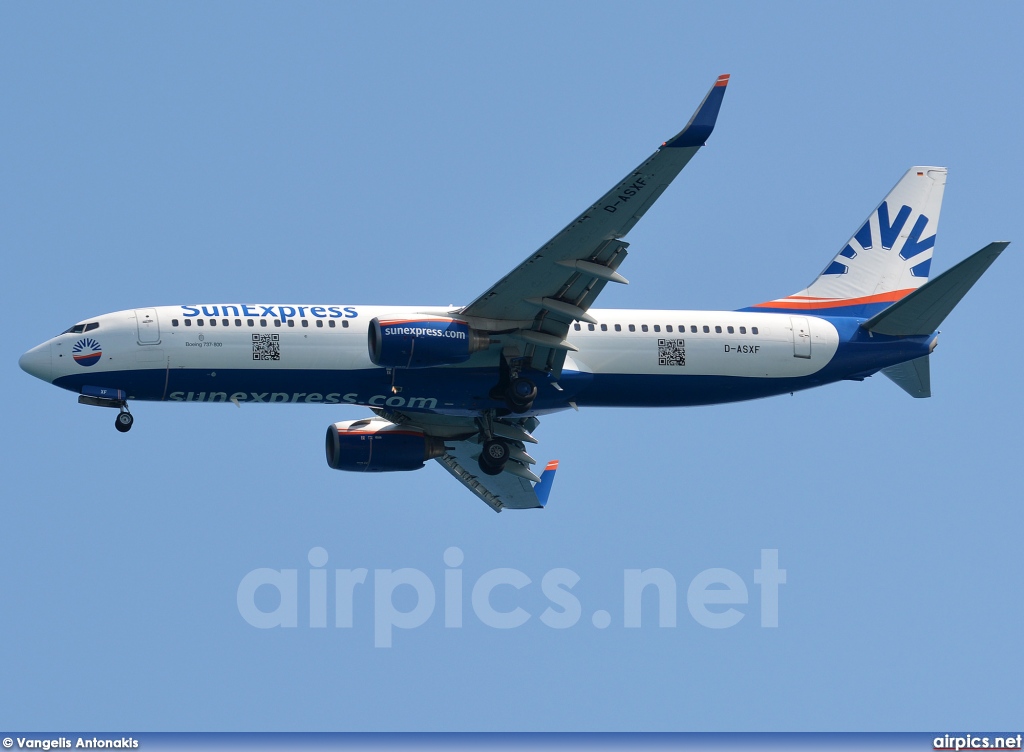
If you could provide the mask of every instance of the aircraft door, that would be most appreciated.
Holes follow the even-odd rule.
[[[157,313],[155,309],[136,309],[135,313],[136,315],[138,330],[138,344],[145,345],[159,344],[161,340]]]
[[[802,316],[791,316],[794,347],[794,356],[798,358],[811,358],[811,338],[808,319]]]

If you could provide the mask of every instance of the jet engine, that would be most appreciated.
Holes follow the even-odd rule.
[[[376,365],[391,368],[423,368],[456,364],[464,362],[475,352],[486,349],[490,344],[489,338],[473,330],[466,322],[444,317],[433,317],[407,318],[375,318],[370,321],[368,336],[369,359]]]
[[[443,455],[445,451],[444,440],[424,434],[421,430],[404,427],[379,418],[372,418],[335,423],[328,427],[326,435],[326,451],[327,463],[332,469],[362,472],[381,472],[414,470],[422,468],[426,461]]]

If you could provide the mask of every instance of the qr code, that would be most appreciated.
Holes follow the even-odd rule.
[[[658,353],[659,365],[664,366],[685,366],[685,339],[658,339]]]
[[[281,359],[280,348],[280,334],[252,334],[253,354],[253,360],[260,361]]]

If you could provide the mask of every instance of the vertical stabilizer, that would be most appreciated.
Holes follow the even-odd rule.
[[[804,311],[822,315],[871,316],[924,284],[928,279],[947,171],[944,167],[915,166],[911,168],[863,223],[816,279],[806,288],[790,296],[754,306],[751,310]]]

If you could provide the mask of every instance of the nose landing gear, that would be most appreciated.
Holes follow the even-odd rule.
[[[134,419],[131,413],[129,412],[126,404],[121,404],[121,410],[115,418],[115,428],[120,432],[124,433],[129,431],[133,425]]]
[[[120,390],[103,387],[84,387],[85,393],[78,396],[78,403],[83,404],[118,409],[119,412],[115,419],[115,427],[118,432],[125,433],[131,429],[134,419],[127,406],[126,392]]]

